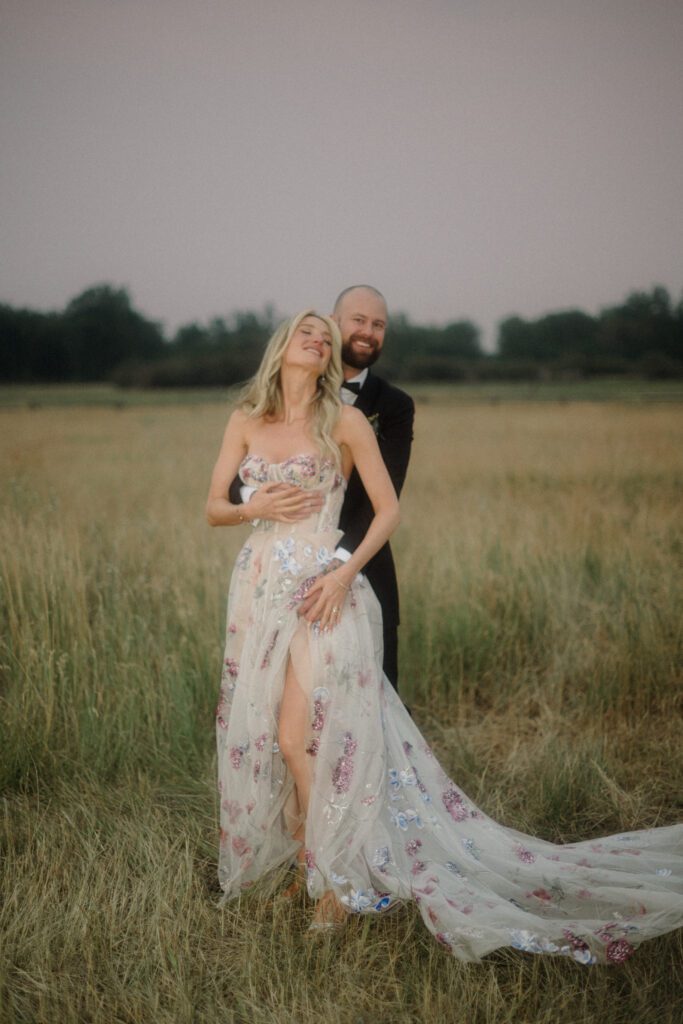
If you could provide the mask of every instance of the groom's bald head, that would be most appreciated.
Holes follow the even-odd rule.
[[[342,338],[342,358],[346,380],[353,376],[358,372],[372,365],[379,357],[383,345],[388,317],[386,300],[376,288],[366,285],[354,285],[341,292],[336,301],[332,317],[339,326]]]
[[[387,304],[385,299],[381,292],[372,286],[361,284],[351,286],[343,290],[338,296],[335,303],[333,312],[336,316],[346,306],[349,301],[355,298],[361,300],[372,296],[377,301],[381,302],[384,308],[384,312],[385,322],[388,315]]]

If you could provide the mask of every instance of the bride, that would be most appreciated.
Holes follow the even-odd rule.
[[[399,524],[398,502],[371,427],[361,412],[340,402],[341,342],[336,323],[308,309],[282,324],[270,340],[259,369],[228,423],[206,503],[209,524],[226,526],[251,521],[254,529],[238,555],[229,590],[226,645],[216,718],[221,825],[219,881],[228,899],[279,865],[295,860],[315,905],[311,928],[340,927],[349,913],[380,913],[399,901],[414,901],[436,939],[462,960],[475,960],[501,946],[570,956],[582,963],[623,962],[640,942],[683,925],[683,825],[617,835],[561,846],[514,831],[488,818],[445,774],[383,673],[381,609],[372,590],[359,572]],[[356,466],[376,514],[364,539],[348,562],[327,572],[340,533],[337,524],[347,478]],[[236,473],[257,491],[246,505],[232,505],[225,496]],[[304,618],[298,611],[306,595],[316,599]],[[301,884],[297,879],[283,895],[293,895]]]

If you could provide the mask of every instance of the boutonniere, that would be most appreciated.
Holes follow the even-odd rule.
[[[378,436],[379,430],[379,413],[374,413],[368,417],[368,421],[372,427],[373,430],[376,436]]]

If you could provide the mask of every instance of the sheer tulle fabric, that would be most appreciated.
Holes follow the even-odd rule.
[[[258,522],[238,556],[230,587],[225,654],[217,715],[218,775],[221,809],[219,881],[227,899],[294,856],[298,845],[293,839],[292,784],[278,746],[278,711],[289,657],[310,705],[310,726],[306,746],[313,781],[306,832],[307,885],[313,898],[331,888],[351,913],[378,913],[395,901],[415,901],[430,932],[459,959],[472,961],[501,946],[570,956],[582,963],[625,961],[638,943],[683,925],[683,825],[611,836],[560,846],[517,832],[490,819],[447,777],[382,672],[381,610],[369,585],[360,577],[347,596],[340,625],[325,635],[298,618],[296,611],[299,588],[330,560],[339,536],[337,524],[345,483],[330,462],[305,454],[274,465],[252,454],[242,462],[241,477],[253,487],[275,479],[327,492],[322,512],[296,525]]]

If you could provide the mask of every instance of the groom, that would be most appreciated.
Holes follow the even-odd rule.
[[[398,497],[400,496],[407,471],[413,434],[414,402],[409,396],[372,373],[370,368],[379,358],[384,342],[388,316],[386,301],[377,289],[363,285],[346,288],[337,298],[332,316],[340,328],[344,379],[341,394],[343,403],[353,404],[367,416],[376,434],[380,450]],[[398,642],[399,604],[397,578],[391,550],[388,542],[366,565],[363,570],[382,607],[384,652],[383,669],[392,684],[398,690]],[[339,525],[343,533],[335,555],[344,561],[353,553],[362,540],[375,514],[355,467],[348,482]]]
[[[344,381],[340,397],[345,404],[353,404],[367,416],[376,434],[380,450],[395,489],[399,496],[405,479],[413,436],[414,404],[410,396],[371,373],[370,368],[379,358],[384,342],[388,318],[386,300],[376,288],[358,284],[344,290],[337,299],[332,316],[339,327],[342,339],[342,358]],[[381,605],[383,621],[384,673],[397,690],[399,605],[397,580],[391,549],[387,542],[365,566],[363,570]],[[335,552],[335,559],[346,561],[360,544],[374,515],[373,508],[355,467],[349,480],[339,522],[343,535]],[[238,504],[249,495],[240,491],[239,478],[230,487],[230,501]],[[313,601],[302,603],[301,614],[305,615]],[[334,568],[337,563],[334,559],[327,569]]]

